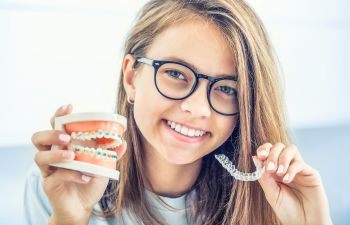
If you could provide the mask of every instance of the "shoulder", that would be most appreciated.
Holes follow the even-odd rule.
[[[49,218],[51,214],[51,210],[50,205],[42,187],[42,180],[39,168],[34,164],[33,165],[27,174],[25,182],[24,197],[24,216],[25,224],[47,224]]]
[[[25,185],[25,197],[34,197],[41,198],[45,199],[46,196],[45,195],[42,186],[42,177],[39,169],[36,164],[33,164],[26,176]]]

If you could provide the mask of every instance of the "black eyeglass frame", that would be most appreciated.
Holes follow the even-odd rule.
[[[193,94],[197,87],[198,87],[199,79],[206,79],[210,81],[210,82],[207,89],[207,99],[211,108],[216,112],[222,115],[227,116],[234,116],[239,115],[239,111],[235,113],[229,114],[220,112],[215,109],[212,104],[210,100],[210,92],[213,85],[217,82],[223,80],[233,80],[237,82],[239,78],[231,76],[223,77],[218,78],[198,73],[193,69],[187,65],[183,63],[169,60],[159,60],[149,59],[149,58],[138,55],[139,56],[135,56],[136,61],[142,63],[153,66],[154,68],[154,83],[156,87],[156,88],[161,95],[169,99],[176,100],[182,100],[188,97]],[[167,63],[171,63],[181,65],[187,68],[191,71],[192,71],[195,76],[195,82],[192,87],[189,93],[185,97],[177,98],[170,97],[164,94],[159,88],[156,81],[157,72],[162,65],[167,64]],[[235,92],[238,97],[238,92],[234,89]]]

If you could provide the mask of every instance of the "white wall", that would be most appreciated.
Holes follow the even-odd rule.
[[[0,131],[0,144],[23,144],[30,143],[31,134],[36,130],[49,129],[49,119],[58,106],[69,103],[75,106],[76,111],[113,111],[116,91],[117,78],[121,63],[121,46],[139,5],[137,1],[41,1],[0,1],[0,100],[1,104]]]
[[[49,129],[49,119],[58,106],[69,103],[75,106],[76,111],[113,111],[117,78],[121,64],[121,47],[124,42],[125,35],[138,9],[144,1],[131,0],[89,1],[78,0],[74,1],[14,0],[0,1],[0,145],[21,144],[29,144],[31,135],[36,130]],[[290,122],[293,127],[302,127],[350,122],[349,86],[350,82],[348,62],[350,57],[350,16],[346,14],[350,7],[350,3],[344,0],[326,1],[309,0],[305,1],[249,0],[251,4],[262,18],[270,34],[284,70],[286,97]]]
[[[286,99],[290,124],[296,128],[315,126],[350,124],[350,13],[350,2],[345,0],[328,1],[324,0],[295,0],[291,1],[263,0],[249,0],[251,4],[262,18],[270,34],[272,41],[281,63],[284,74]]]

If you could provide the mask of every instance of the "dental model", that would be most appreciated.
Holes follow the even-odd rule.
[[[237,180],[246,181],[255,181],[259,179],[261,177],[265,170],[265,167],[261,167],[254,157],[253,160],[253,161],[256,168],[256,171],[252,173],[246,173],[238,171],[232,163],[228,158],[227,156],[223,154],[218,154],[220,155],[215,155],[215,157],[220,163],[230,174],[232,176]]]
[[[73,161],[60,163],[50,164],[53,166],[80,171],[88,175],[94,175],[107,177],[115,180],[119,180],[119,171],[116,170],[116,163],[126,151],[126,143],[122,137],[122,135],[126,129],[126,118],[120,115],[111,113],[77,113],[55,118],[55,130],[63,130],[71,136],[71,140],[68,144],[68,150],[75,152],[75,157]],[[59,149],[59,146],[53,146],[52,149]]]

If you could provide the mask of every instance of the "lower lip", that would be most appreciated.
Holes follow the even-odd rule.
[[[168,125],[166,120],[162,120],[162,123],[166,130],[170,132],[175,138],[183,142],[190,143],[197,143],[203,141],[208,135],[208,133],[206,133],[202,136],[196,137],[189,137],[181,134],[174,130]]]

